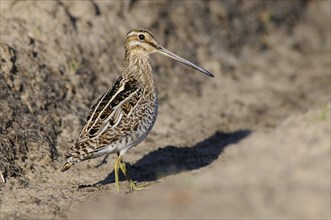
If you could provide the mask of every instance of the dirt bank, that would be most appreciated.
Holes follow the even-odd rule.
[[[330,18],[330,1],[207,1],[128,1],[124,2],[110,1],[1,1],[0,146],[0,170],[7,182],[0,185],[1,219],[16,218],[33,219],[81,217],[132,218],[330,218]],[[159,116],[153,131],[142,144],[128,152],[125,159],[134,180],[153,183],[147,190],[126,194],[128,186],[122,177],[121,188],[125,191],[119,194],[114,193],[113,154],[105,160],[101,158],[81,163],[66,173],[60,173],[59,169],[64,160],[63,153],[73,143],[84,123],[90,107],[112,84],[120,74],[124,52],[123,41],[126,33],[137,26],[151,30],[158,41],[168,49],[201,65],[215,74],[213,80],[187,67],[158,55],[151,57],[160,98]]]

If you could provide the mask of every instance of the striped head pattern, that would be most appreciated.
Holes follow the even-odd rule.
[[[175,54],[167,50],[158,43],[155,39],[151,32],[148,31],[144,29],[132,29],[126,36],[125,41],[125,45],[126,55],[130,54],[141,55],[147,55],[147,56],[153,53],[158,53],[164,55],[182,63],[191,67],[213,78],[213,74],[201,67]]]
[[[144,29],[134,29],[129,32],[126,36],[125,41],[125,47],[126,51],[128,51],[136,53],[144,53],[151,54],[158,51],[156,50],[160,49],[160,47],[158,43],[155,39],[151,32],[148,31]]]

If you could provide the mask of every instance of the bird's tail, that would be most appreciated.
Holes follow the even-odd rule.
[[[72,157],[69,157],[63,166],[62,165],[61,172],[64,172],[71,168],[76,162],[74,161]]]
[[[86,141],[76,142],[74,146],[69,149],[65,154],[66,161],[62,167],[60,172],[64,172],[71,168],[72,166],[81,161],[83,161],[94,157],[97,155],[94,155],[94,149],[98,147],[96,147],[94,142],[89,140]]]

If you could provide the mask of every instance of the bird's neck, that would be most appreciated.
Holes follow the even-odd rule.
[[[150,87],[151,89],[155,89],[153,77],[152,72],[152,68],[149,55],[141,54],[134,54],[126,53],[125,60],[123,66],[123,77],[126,78],[133,78],[139,81],[142,85],[146,87]]]

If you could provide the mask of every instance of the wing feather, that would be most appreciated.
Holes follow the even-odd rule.
[[[114,87],[103,95],[92,108],[87,119],[87,122],[82,131],[77,141],[84,139],[90,139],[95,138],[102,134],[105,130],[111,128],[115,129],[120,123],[123,117],[129,115],[134,108],[133,107],[137,105],[137,101],[141,99],[142,94],[142,90],[137,80],[132,79],[126,80],[121,77],[115,82]]]

